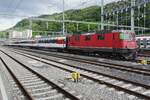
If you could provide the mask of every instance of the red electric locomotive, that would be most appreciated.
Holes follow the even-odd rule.
[[[138,46],[135,39],[135,33],[131,31],[127,30],[117,30],[115,31],[102,31],[91,33],[81,34],[77,34],[69,35],[67,38],[67,49],[70,50],[84,52],[93,53],[109,55],[118,55],[125,58],[126,59],[135,59],[136,54],[137,52]]]

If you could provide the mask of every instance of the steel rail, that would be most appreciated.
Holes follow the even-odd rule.
[[[57,91],[59,91],[64,94],[64,95],[72,100],[81,100],[79,98],[68,92],[64,89],[59,86],[48,79],[38,73],[27,66],[13,57],[5,52],[1,50],[0,51],[2,52],[6,55],[12,59],[25,68],[36,75],[47,83],[48,83],[53,86],[57,89],[59,90]],[[21,88],[22,86],[25,92],[29,98],[29,100],[34,100],[31,95],[26,91],[28,90],[25,90],[25,89],[21,84],[19,81],[19,80],[16,81],[20,83],[18,84],[21,85]],[[15,76],[15,75],[11,70],[11,72],[13,76],[14,78]]]
[[[28,92],[20,82],[19,80],[12,71],[7,65],[3,59],[3,58],[0,57],[0,59],[6,68],[13,78],[14,80],[17,84],[25,96],[30,100],[34,100],[30,94],[29,92],[28,94]]]
[[[81,73],[80,74],[80,75],[94,81],[99,83],[109,85],[107,86],[113,87],[119,90],[124,91],[130,94],[132,94],[138,97],[143,98],[147,100],[150,100],[150,96],[142,94],[138,92],[127,89],[120,86],[115,85],[108,82],[104,82],[106,81],[95,79],[97,78],[90,77]],[[147,89],[150,89],[150,86],[149,86],[135,82],[131,82],[131,81],[119,78],[117,78],[113,76],[107,75],[97,72],[82,68],[79,67],[66,64],[64,64],[64,63],[51,60],[50,61],[54,62],[68,66],[79,69],[90,72],[97,73],[95,74],[106,76],[114,79],[118,79],[118,80],[134,84],[135,85],[141,86]],[[58,68],[69,72],[72,72],[72,70],[62,67],[52,64],[49,63],[45,61],[40,60],[42,59],[44,59],[48,60],[45,58],[38,59],[40,57],[33,55],[31,56],[39,57],[37,58],[36,58],[29,56],[26,55],[21,53],[16,53],[24,56],[25,56],[32,59],[37,60],[39,61],[47,64]]]
[[[136,68],[131,66],[125,65],[123,65],[112,63],[100,61],[91,60],[82,58],[77,58],[72,56],[70,57],[62,55],[59,55],[53,54],[49,52],[45,52],[45,55],[56,57],[57,57],[70,60],[81,62],[95,65],[100,66],[108,67],[109,68],[113,68],[119,70],[125,71],[132,72],[139,74],[141,74],[145,75],[150,76],[150,69],[137,68],[136,66]],[[33,51],[38,53],[42,53],[44,54],[43,50],[42,52],[41,51],[33,50]],[[29,49],[27,51],[31,52]]]

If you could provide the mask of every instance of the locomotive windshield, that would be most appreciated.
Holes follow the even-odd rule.
[[[123,40],[134,40],[135,38],[135,34],[130,32],[121,32],[120,35],[120,39]]]

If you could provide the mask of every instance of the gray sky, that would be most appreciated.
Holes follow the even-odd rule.
[[[62,0],[0,0],[0,31],[11,27],[16,24],[16,23],[22,19],[27,17],[36,16],[44,14],[52,14],[57,12],[61,12],[62,10]],[[101,4],[101,0],[65,0],[65,10],[72,9],[82,8],[94,5],[99,5]],[[105,2],[106,3],[114,1],[119,1],[117,0],[104,0]]]

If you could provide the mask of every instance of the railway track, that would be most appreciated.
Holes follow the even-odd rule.
[[[19,52],[14,52],[16,53],[30,58],[33,59],[37,60],[42,62],[53,66],[69,72],[76,71],[80,72],[81,76],[85,77],[96,82],[98,82],[98,83],[107,85],[107,86],[115,88],[117,90],[122,91],[126,93],[128,93],[132,96],[129,97],[133,97],[136,96],[136,97],[148,100],[150,99],[150,86],[138,83],[123,79],[112,76],[107,75],[97,72],[82,68],[76,66],[72,66],[62,63],[54,61],[51,61],[47,59],[43,58],[39,58],[38,56],[32,55],[27,54]]]
[[[123,71],[132,72],[132,73],[141,74],[145,75],[150,76],[150,69],[144,68],[140,68],[135,66],[131,66],[118,64],[107,62],[100,61],[96,60],[89,59],[76,57],[72,56],[61,55],[56,53],[47,52],[43,51],[45,52],[42,51],[34,50],[29,51],[31,50],[27,49],[27,51],[37,53],[44,54],[44,55],[56,57],[69,60],[75,61],[79,62],[86,63],[99,66],[103,66],[107,68],[111,68]],[[21,52],[23,52],[22,50]],[[25,53],[27,53],[26,51]],[[29,54],[31,54],[30,52]]]
[[[149,57],[150,59],[150,54],[144,54],[146,53],[142,54],[138,54],[138,56],[143,57]]]
[[[140,52],[139,52],[138,56],[143,57],[150,57],[150,52],[148,51],[142,51]]]
[[[130,62],[141,63],[141,60],[144,60],[150,57],[150,53],[145,53],[145,54],[138,54],[138,58],[133,61]],[[46,53],[46,54],[52,53],[52,52],[56,52],[56,51],[51,51],[51,52],[48,52],[48,50],[44,50],[42,49],[42,52],[41,52],[41,50],[35,50],[35,49],[34,50],[32,49],[32,51],[39,53],[39,52],[44,54]],[[13,47],[21,50],[31,51],[31,49],[27,49],[27,48],[20,48],[20,47],[19,48],[18,47]],[[147,64],[149,65],[150,64],[150,59],[149,60],[147,60]],[[110,59],[110,58],[103,57],[107,59]],[[148,57],[143,59],[142,57]],[[106,61],[105,63],[107,63],[107,64],[111,64],[111,63],[107,63]],[[119,59],[116,59],[116,60],[119,60]],[[123,61],[123,60],[120,60],[120,61]],[[104,63],[104,62],[101,62],[101,63]],[[128,67],[128,66],[125,66],[125,67]],[[115,64],[116,67],[116,64]],[[93,56],[92,57],[93,57]],[[92,60],[93,61],[93,60]],[[100,62],[100,61],[99,62]],[[118,65],[118,64],[117,64]],[[119,65],[120,66],[120,65]],[[121,65],[122,66],[122,65]],[[129,67],[130,67],[130,66]]]
[[[21,100],[80,100],[80,98],[79,97],[74,95],[72,92],[62,85],[62,84],[51,81],[47,79],[30,68],[19,61],[13,57],[2,51],[0,52],[3,52],[3,56],[4,58],[1,57],[0,59],[3,63],[13,78],[15,83],[16,83],[18,87],[17,89],[21,89],[21,90],[23,94],[21,95],[23,99]],[[15,66],[12,65],[14,64]]]
[[[138,62],[141,62],[142,60],[146,60],[148,65],[150,65],[150,53],[144,53],[142,54],[138,54]]]

